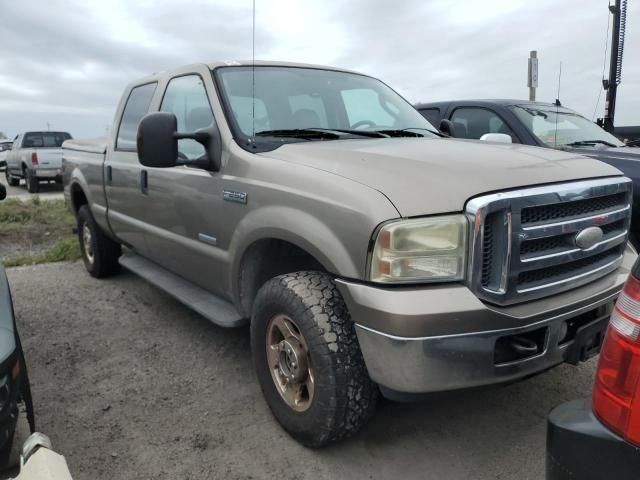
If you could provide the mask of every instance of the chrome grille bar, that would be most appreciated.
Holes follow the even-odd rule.
[[[624,176],[603,179],[572,182],[497,193],[473,198],[467,203],[466,210],[471,226],[471,251],[467,282],[469,286],[479,297],[496,304],[509,304],[550,295],[591,282],[615,270],[620,264],[627,240],[631,217],[631,181]],[[582,230],[598,226],[601,231],[599,240],[588,248],[579,248],[574,239]],[[523,210],[527,210],[527,224],[522,224]]]

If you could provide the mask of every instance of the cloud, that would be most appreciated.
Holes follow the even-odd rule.
[[[540,84],[538,99],[551,101],[556,98],[559,63],[563,62],[561,101],[591,118],[599,92],[608,12],[603,0],[552,1],[498,0],[490,1],[450,0],[256,0],[256,57],[337,65],[378,76],[414,102],[477,97],[526,97],[526,61],[529,50],[537,49],[540,60]],[[2,9],[3,21],[0,49],[0,130],[13,134],[26,129],[43,128],[48,121],[54,128],[70,130],[75,136],[104,134],[125,85],[140,76],[185,64],[220,59],[251,58],[251,0],[183,1],[124,1],[43,0],[28,2],[5,2]],[[617,124],[639,124],[640,98],[636,93],[640,85],[640,24],[634,21],[635,4],[630,4],[623,82],[618,91]],[[597,114],[603,115],[604,93]]]

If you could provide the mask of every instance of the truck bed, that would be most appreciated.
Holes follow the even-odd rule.
[[[88,139],[73,139],[65,141],[61,147],[65,150],[70,150],[86,152],[91,153],[102,154],[106,153],[108,142],[108,138],[100,137],[102,138]]]
[[[80,140],[74,139],[65,141],[62,146],[64,194],[68,204],[72,210],[76,210],[80,207],[78,199],[70,189],[72,175],[74,171],[81,172],[83,180],[83,188],[82,192],[91,208],[93,214],[96,220],[104,229],[108,229],[107,216],[107,204],[104,186],[104,164],[108,141],[105,137],[86,140]]]

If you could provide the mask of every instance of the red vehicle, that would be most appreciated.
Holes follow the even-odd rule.
[[[566,480],[570,479],[591,480],[610,478],[618,480],[640,479],[640,258],[636,262],[612,313],[608,329],[601,350],[591,402],[584,400],[573,401],[556,407],[548,416],[547,447],[547,480]]]

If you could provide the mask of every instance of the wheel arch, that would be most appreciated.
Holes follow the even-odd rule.
[[[266,207],[254,211],[243,220],[236,230],[232,239],[230,249],[231,266],[229,283],[234,301],[244,314],[249,315],[255,296],[261,285],[269,279],[280,274],[303,270],[319,270],[338,276],[348,278],[360,278],[362,274],[359,270],[357,259],[353,258],[347,246],[328,225],[310,214],[288,207]],[[367,252],[362,252],[363,258]]]

